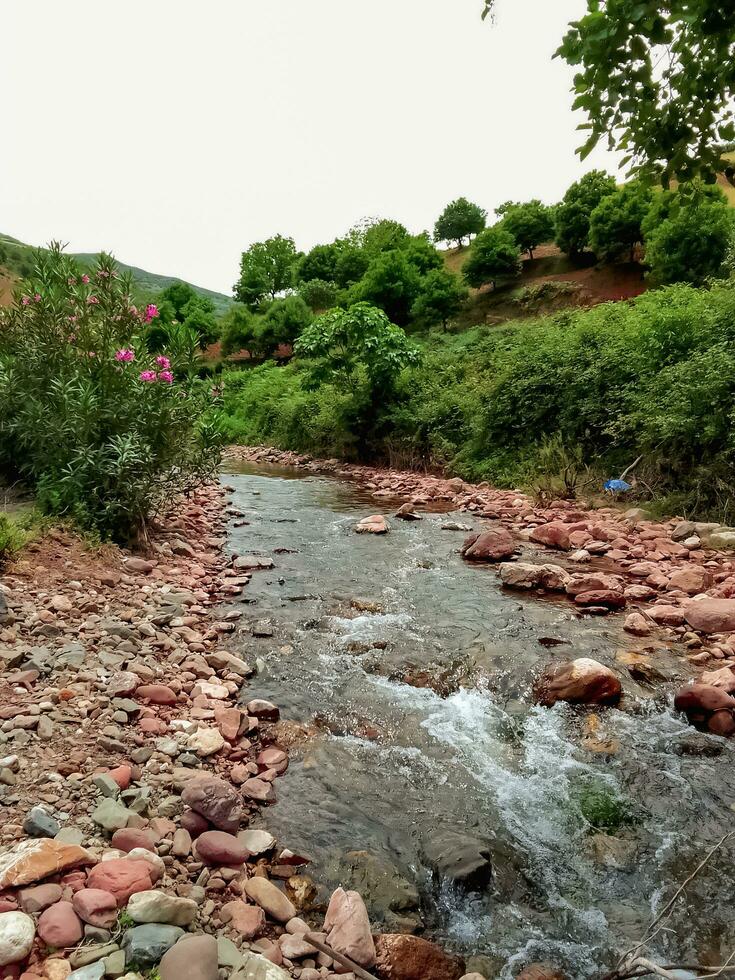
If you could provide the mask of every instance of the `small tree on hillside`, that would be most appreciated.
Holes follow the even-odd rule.
[[[318,245],[298,260],[294,267],[294,280],[296,284],[317,280],[331,282],[336,280],[336,268],[341,249],[337,243]]]
[[[341,288],[348,288],[360,280],[366,272],[370,262],[370,257],[363,247],[347,246],[342,249],[336,262],[335,271],[335,280]]]
[[[315,279],[300,284],[298,294],[313,312],[324,312],[337,304],[338,287],[336,283]]]
[[[456,241],[458,248],[462,246],[465,238],[469,239],[473,235],[479,234],[485,227],[487,212],[478,205],[471,202],[466,197],[461,197],[448,204],[436,222],[434,229],[434,241]]]
[[[610,261],[627,252],[632,263],[635,256],[635,245],[643,241],[642,224],[650,208],[652,196],[650,189],[638,183],[631,183],[603,198],[591,214],[589,242],[591,248],[599,258]]]
[[[467,294],[467,290],[462,287],[456,276],[444,269],[435,269],[428,272],[421,282],[421,288],[411,310],[412,319],[431,325],[439,323],[446,329],[448,321],[458,313]]]
[[[573,257],[580,255],[589,243],[590,219],[593,211],[604,197],[615,192],[616,186],[614,178],[599,170],[594,170],[570,186],[556,210],[556,242],[560,249]]]
[[[377,255],[371,262],[365,275],[350,291],[350,299],[354,302],[364,302],[383,310],[391,322],[403,326],[409,323],[411,308],[419,292],[421,276],[405,252],[395,249]]]
[[[393,219],[376,219],[367,221],[361,231],[363,247],[371,258],[379,253],[402,248],[409,240],[411,236],[405,226]]]
[[[313,321],[314,317],[311,310],[300,296],[290,296],[277,300],[271,305],[262,319],[260,334],[263,344],[267,351],[272,352],[279,344],[292,345],[305,328]]]
[[[513,237],[522,252],[528,252],[529,258],[533,261],[533,251],[541,244],[553,240],[555,231],[554,216],[554,210],[536,199],[523,203],[507,202],[496,210],[496,214],[502,217],[504,227]]]
[[[248,350],[252,353],[253,342],[256,336],[255,331],[257,318],[245,305],[237,303],[233,305],[228,311],[223,319],[221,336],[222,354],[227,357],[242,350]]]
[[[248,250],[242,253],[240,268],[240,277],[233,287],[235,298],[250,308],[255,310],[264,297],[276,298],[279,293],[289,288],[292,284],[293,268],[297,255],[293,239],[278,235],[265,241],[253,244]]]
[[[520,251],[512,235],[499,224],[480,233],[472,244],[470,255],[462,269],[465,281],[471,286],[478,288],[488,283],[492,284],[494,288],[499,280],[513,278],[521,272],[521,260]]]
[[[706,196],[679,199],[670,210],[669,216],[651,231],[645,242],[646,250],[646,263],[650,268],[650,275],[658,283],[684,282],[697,286],[703,284],[706,279],[719,275],[733,240],[735,229],[733,213],[725,201]]]

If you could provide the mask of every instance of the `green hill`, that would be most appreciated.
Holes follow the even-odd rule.
[[[10,236],[0,233],[0,303],[13,292],[10,287],[13,281],[28,274],[31,270],[34,248]],[[131,274],[136,288],[136,297],[145,300],[175,282],[182,281],[178,277],[156,274],[122,262],[118,262],[120,269]],[[197,294],[212,301],[217,315],[223,315],[234,301],[230,296],[189,283]],[[96,257],[94,253],[70,253],[85,267],[91,266]]]

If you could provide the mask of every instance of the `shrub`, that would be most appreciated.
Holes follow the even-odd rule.
[[[12,520],[5,513],[0,513],[0,567],[6,562],[12,559],[21,549],[27,540],[27,536],[23,530]]]
[[[131,280],[120,276],[112,258],[102,255],[87,275],[54,244],[48,252],[37,253],[34,274],[0,323],[0,458],[17,469],[36,489],[40,506],[50,513],[71,515],[82,526],[122,541],[145,529],[145,522],[178,492],[186,492],[214,474],[218,462],[220,440],[212,421],[204,421],[211,399],[207,388],[196,380],[197,336],[180,325],[172,334],[172,348],[155,358],[147,350],[140,334],[157,312],[151,305],[141,313],[130,303]]]
[[[512,235],[499,224],[480,233],[472,244],[469,258],[463,266],[464,280],[471,286],[480,287],[490,282],[494,287],[498,281],[515,277],[521,272],[520,250]]]
[[[647,220],[644,226],[648,232],[646,243],[646,262],[650,269],[650,276],[660,283],[684,282],[699,285],[720,273],[733,240],[734,225],[732,213],[724,198],[701,194],[686,198],[679,192],[658,205],[656,212],[668,211],[668,216],[655,227]]]

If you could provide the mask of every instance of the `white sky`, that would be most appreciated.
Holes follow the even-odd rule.
[[[447,201],[464,194],[491,210],[504,200],[537,197],[553,203],[573,180],[596,165],[614,170],[614,158],[600,151],[581,164],[573,152],[581,138],[571,111],[570,68],[551,57],[568,21],[584,13],[585,0],[499,0],[497,23],[480,22],[481,0],[3,0],[0,15],[0,88],[3,118],[0,157],[0,231],[36,245],[58,237],[76,251],[111,250],[123,261],[229,293],[237,274],[240,254],[249,244],[279,232],[294,237],[300,249],[335,237],[365,215],[394,217],[416,232],[430,227]]]

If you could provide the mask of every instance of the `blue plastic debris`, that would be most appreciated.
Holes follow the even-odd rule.
[[[610,492],[626,492],[632,489],[632,485],[621,479],[609,479],[604,484],[604,490]]]

